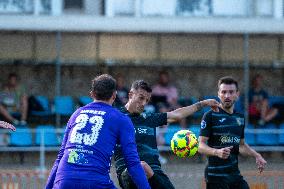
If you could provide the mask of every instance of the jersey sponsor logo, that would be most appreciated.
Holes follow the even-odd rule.
[[[143,128],[137,128],[138,133],[141,134],[147,134],[147,129]]]
[[[226,135],[224,135],[220,137],[221,144],[239,144],[240,140],[240,138]]]
[[[139,127],[135,127],[135,133],[138,134],[150,135],[154,135],[154,129],[149,127],[143,126],[137,126]]]
[[[206,121],[204,120],[202,120],[201,123],[201,129],[205,129],[207,124],[206,125]]]
[[[84,159],[84,154],[82,153],[77,153],[76,151],[72,150],[71,150],[68,156],[68,160],[67,161],[68,163],[77,164],[87,164],[88,162],[88,161],[85,157]]]
[[[227,118],[223,118],[218,121],[222,123],[226,120],[226,119]]]

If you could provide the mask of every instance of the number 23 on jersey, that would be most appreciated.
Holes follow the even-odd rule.
[[[104,119],[100,116],[97,115],[89,117],[87,114],[81,114],[76,118],[75,122],[76,124],[73,129],[70,136],[70,140],[69,140],[71,143],[82,144],[90,146],[94,145],[97,141],[97,139],[99,135],[99,133],[104,123]],[[78,132],[87,126],[88,125],[90,125],[91,129],[91,131],[87,133],[88,132]]]

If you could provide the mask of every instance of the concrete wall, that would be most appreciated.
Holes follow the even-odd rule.
[[[61,56],[63,62],[76,62],[80,63],[93,61],[97,59],[134,60],[179,60],[184,61],[193,60],[217,62],[224,61],[238,61],[242,64],[243,56],[243,39],[241,35],[219,35],[175,34],[128,34],[106,33],[101,34],[91,33],[77,34],[79,33],[62,33],[62,49]],[[0,59],[20,59],[42,61],[51,61],[55,59],[56,55],[56,37],[55,33],[1,33],[0,38]],[[284,60],[284,39],[283,35],[278,36],[266,35],[254,35],[250,37],[249,56],[251,61],[257,64],[270,64],[275,60]]]
[[[243,82],[243,39],[241,35],[225,35],[221,34],[215,35],[182,34],[178,35],[170,34],[139,34],[105,33],[101,34],[93,33],[78,34],[74,33],[62,33],[62,44],[61,59],[64,65],[62,69],[62,95],[69,95],[73,96],[88,95],[91,79],[99,73],[124,74],[128,87],[134,79],[144,79],[152,84],[156,82],[158,71],[165,69],[169,71],[173,82],[178,88],[181,96],[188,96],[192,95],[197,97],[216,94],[215,86],[218,78],[225,75],[231,75],[237,78],[242,86]],[[27,87],[30,94],[44,94],[52,98],[55,93],[55,66],[51,64],[39,64],[43,62],[53,63],[56,58],[56,35],[52,33],[4,33],[0,34],[0,60],[5,63],[0,65],[1,76],[0,83],[3,84],[9,72],[17,72]],[[251,65],[257,65],[251,68],[252,74],[261,72],[265,77],[265,85],[271,95],[283,95],[284,77],[283,65],[284,59],[284,36],[252,35],[250,39],[249,56]],[[21,64],[4,62],[11,62],[15,60],[22,60],[30,63]],[[277,60],[283,68],[275,68],[271,65]],[[115,64],[108,66],[115,61],[120,61],[119,65]],[[104,63],[108,64],[95,64],[95,62]],[[236,66],[230,69],[232,65]]]

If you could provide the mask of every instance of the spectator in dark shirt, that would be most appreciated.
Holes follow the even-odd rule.
[[[261,75],[257,74],[257,75],[253,77],[251,90],[250,88],[249,93],[249,113],[250,121],[254,123],[256,123],[260,125],[264,125],[265,123],[270,121],[277,116],[279,110],[275,107],[269,107],[268,97],[268,93],[264,88],[263,90],[262,82],[263,78]]]

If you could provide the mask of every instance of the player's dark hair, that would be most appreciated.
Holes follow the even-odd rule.
[[[225,77],[220,78],[218,82],[218,90],[221,84],[229,84],[227,85],[234,84],[236,86],[237,92],[238,90],[238,83],[233,77],[229,76],[225,76]]]
[[[94,93],[96,100],[109,100],[112,96],[113,94],[116,90],[116,80],[111,76],[107,74],[103,74],[96,77],[92,80],[92,92]]]
[[[133,82],[131,88],[132,89],[139,90],[137,89],[142,89],[149,93],[153,92],[152,91],[151,87],[148,85],[148,83],[143,80],[137,80]]]

